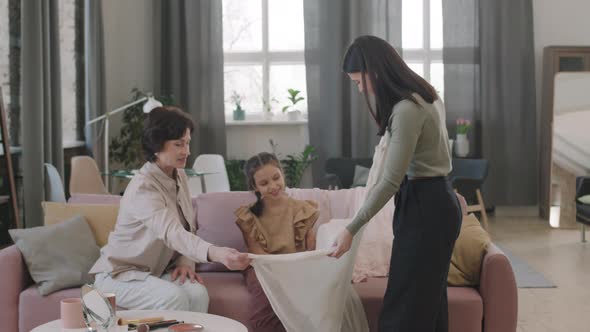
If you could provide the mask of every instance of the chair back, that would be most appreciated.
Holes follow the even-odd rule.
[[[333,174],[337,176],[342,188],[350,188],[352,184],[354,179],[355,167],[357,165],[369,168],[372,166],[372,158],[327,158],[324,171],[329,174]]]
[[[204,175],[205,189],[206,193],[217,192],[230,192],[230,187],[229,180],[223,156],[215,154],[202,154],[197,157],[193,165],[193,169],[198,172],[213,173]],[[202,192],[201,183],[201,179],[198,177],[191,177],[189,180],[189,189],[192,195],[194,196]]]
[[[489,168],[489,163],[487,159],[473,159],[453,158],[452,163],[452,170],[449,175],[449,179],[452,183],[455,178],[464,178],[481,181],[483,183],[486,178],[488,174]]]
[[[64,190],[64,186],[60,175],[57,169],[51,164],[45,163],[46,176],[45,180],[45,185],[47,189],[45,201],[56,202],[66,202],[66,198]]]
[[[101,178],[101,175],[97,165],[94,159],[88,156],[76,156],[71,158],[71,169],[70,184],[69,186],[71,195],[78,194],[103,194],[108,195],[108,193]]]

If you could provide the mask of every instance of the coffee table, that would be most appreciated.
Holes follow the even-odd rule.
[[[125,319],[152,317],[164,317],[164,319],[174,319],[188,323],[196,323],[204,326],[203,332],[247,332],[247,328],[239,322],[225,317],[211,314],[181,311],[161,310],[130,310],[128,311],[117,311],[117,318],[127,318]],[[61,320],[58,319],[36,327],[30,332],[86,332],[87,328],[77,329],[62,329]],[[118,332],[127,331],[127,325],[123,326],[115,326],[111,332]],[[159,329],[153,331],[167,331],[167,329]]]

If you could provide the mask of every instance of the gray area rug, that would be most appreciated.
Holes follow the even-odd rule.
[[[515,275],[517,287],[520,288],[553,288],[557,287],[556,285],[544,277],[541,273],[537,271],[529,265],[523,260],[519,258],[513,254],[508,250],[502,246],[498,246],[506,255],[510,261]]]

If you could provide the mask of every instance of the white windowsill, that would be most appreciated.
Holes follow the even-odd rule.
[[[304,125],[308,123],[306,119],[294,121],[284,120],[241,120],[235,121],[232,119],[226,121],[226,126],[285,126]]]

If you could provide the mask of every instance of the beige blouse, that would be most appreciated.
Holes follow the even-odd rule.
[[[101,249],[101,256],[89,272],[93,274],[107,272],[115,279],[124,281],[135,280],[144,280],[149,275],[160,277],[167,269],[175,265],[183,265],[194,268],[195,262],[206,262],[210,244],[195,235],[194,212],[187,182],[187,177],[183,170],[177,170],[176,179],[169,178],[155,163],[147,162],[133,178],[127,187],[120,203],[120,209],[114,231],[110,233],[107,244]]]
[[[318,206],[316,202],[300,200],[289,198],[286,207],[281,214],[269,216],[265,215],[258,217],[250,211],[250,205],[240,207],[234,212],[237,218],[236,222],[243,234],[246,240],[249,238],[260,244],[264,251],[270,254],[284,254],[307,251],[306,235],[313,227],[319,216]]]

